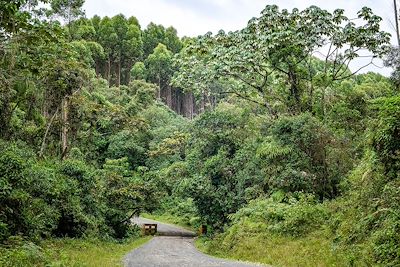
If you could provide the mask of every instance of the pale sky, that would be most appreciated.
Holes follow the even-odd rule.
[[[137,17],[143,29],[151,22],[164,25],[165,27],[172,26],[177,29],[179,36],[196,36],[204,34],[209,31],[216,33],[221,29],[227,31],[234,30],[238,30],[245,27],[248,21],[253,17],[258,17],[260,13],[267,4],[277,4],[281,9],[284,8],[291,10],[294,8],[304,9],[311,5],[315,5],[330,11],[339,8],[346,10],[346,15],[351,18],[356,17],[356,13],[364,6],[372,8],[373,12],[383,18],[382,29],[391,33],[393,37],[395,32],[392,24],[394,20],[392,0],[278,0],[86,0],[84,7],[87,17],[91,17],[96,14],[100,16],[113,16],[121,13],[128,17],[133,16]],[[388,75],[391,70],[372,67],[368,69],[377,72]]]

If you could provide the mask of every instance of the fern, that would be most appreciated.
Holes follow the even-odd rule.
[[[263,142],[257,150],[256,154],[259,158],[271,160],[284,157],[290,154],[293,150],[290,146],[285,145],[281,145],[275,140],[271,137],[270,137],[265,141]]]

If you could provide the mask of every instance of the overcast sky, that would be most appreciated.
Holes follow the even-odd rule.
[[[375,13],[383,18],[382,29],[386,30],[394,35],[394,30],[392,24],[394,20],[392,0],[168,0],[86,0],[84,8],[88,17],[91,17],[96,14],[102,16],[112,16],[121,13],[127,16],[136,16],[144,29],[151,21],[166,26],[172,26],[177,29],[179,36],[196,36],[204,34],[210,31],[214,33],[221,29],[227,31],[240,29],[246,26],[247,22],[253,17],[258,16],[264,7],[269,4],[275,4],[282,8],[291,9],[296,8],[303,9],[311,5],[316,5],[330,11],[339,8],[345,9],[347,17],[355,17],[358,10],[365,6],[371,7]],[[372,70],[388,75],[391,71],[373,68],[369,70]]]

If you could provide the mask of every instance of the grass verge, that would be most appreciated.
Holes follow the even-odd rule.
[[[113,241],[92,240],[78,239],[54,239],[43,241],[40,248],[32,243],[25,243],[20,246],[8,249],[0,248],[0,266],[5,267],[23,267],[38,266],[61,267],[65,266],[72,267],[95,267],[99,266],[106,267],[123,266],[122,259],[128,252],[142,245],[151,239],[151,237],[141,237],[120,243]]]
[[[327,238],[325,238],[323,233],[316,232],[306,237],[300,238],[292,238],[268,235],[254,235],[238,236],[233,240],[229,240],[219,237],[214,239],[204,238],[198,238],[196,241],[196,247],[202,252],[216,257],[261,263],[271,265],[278,267],[282,266],[289,267],[307,267],[311,266],[322,267],[332,267],[347,266],[347,262],[345,258],[333,249],[331,241]]]

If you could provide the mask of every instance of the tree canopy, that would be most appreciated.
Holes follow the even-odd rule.
[[[235,81],[226,92],[259,104],[267,108],[272,116],[277,113],[278,106],[287,105],[288,112],[315,111],[315,105],[321,105],[324,112],[326,90],[332,83],[346,79],[357,73],[363,68],[372,64],[374,58],[383,56],[388,50],[389,34],[380,30],[381,18],[373,14],[370,8],[364,8],[358,12],[359,26],[353,21],[344,16],[344,10],[336,10],[332,13],[317,7],[313,6],[302,11],[295,9],[291,12],[284,10],[280,11],[277,6],[267,6],[261,13],[261,17],[251,19],[247,27],[239,31],[226,33],[222,30],[215,36],[209,33],[192,42],[183,52],[176,62],[180,69],[174,80],[177,85],[202,92],[207,91],[211,84],[217,81]],[[371,58],[371,62],[352,73],[349,69],[349,63],[361,56]],[[327,52],[322,51],[328,46]]]

